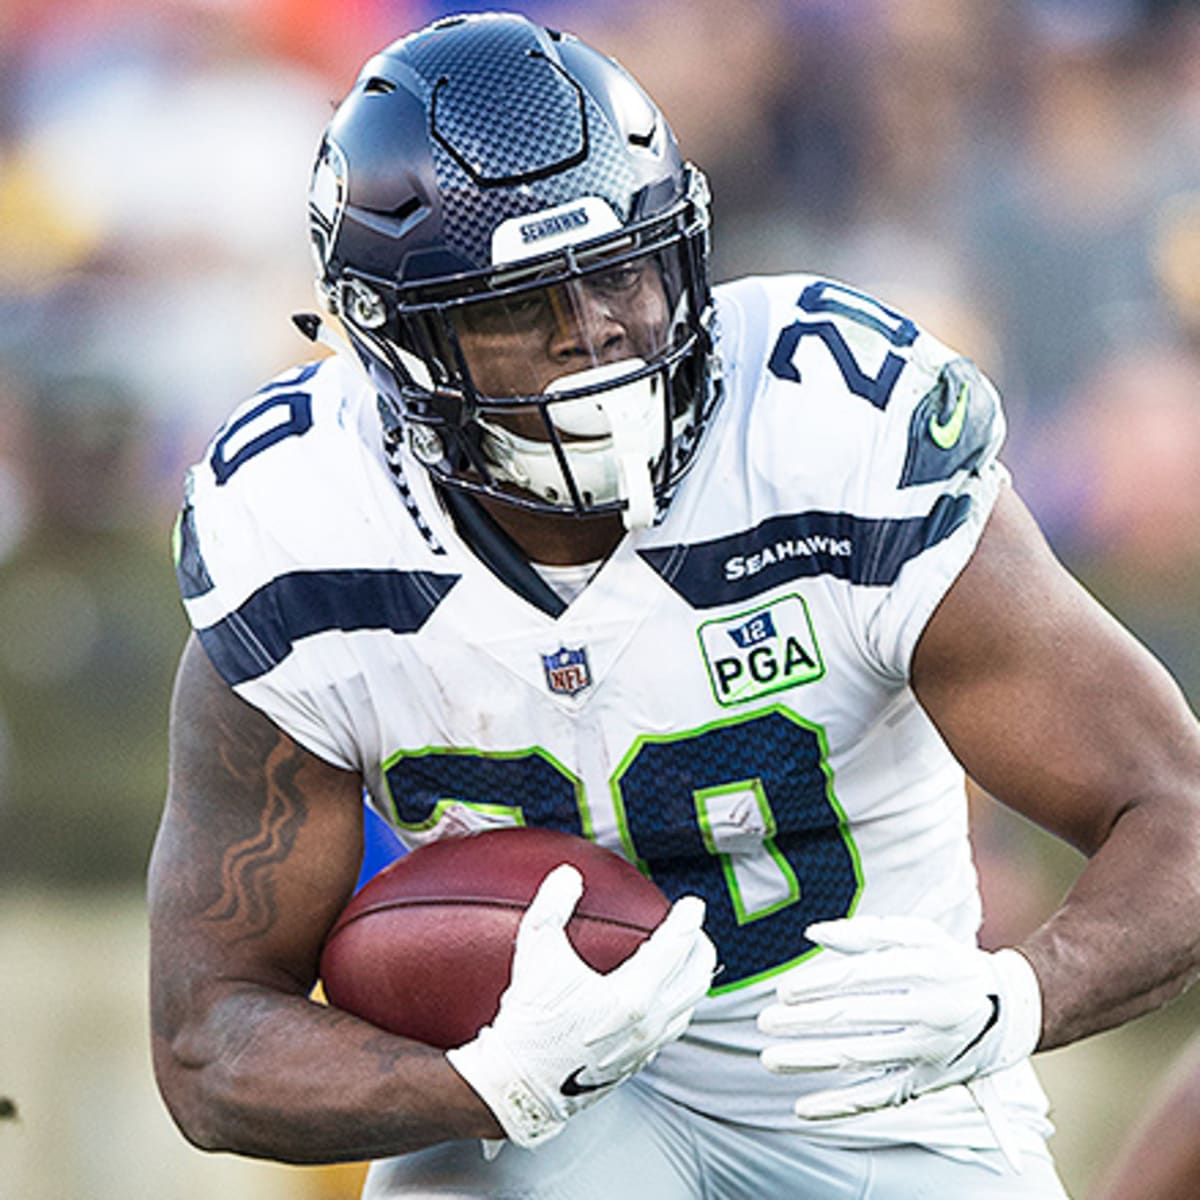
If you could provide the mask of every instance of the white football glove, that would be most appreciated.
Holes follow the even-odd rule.
[[[954,940],[935,923],[921,918],[865,916],[817,923],[806,929],[806,936],[823,948],[823,953],[783,974],[777,986],[777,1001],[760,1012],[757,1026],[766,1035],[788,1039],[762,1049],[760,1059],[772,1073],[853,1072],[869,1075],[862,1082],[807,1094],[794,1103],[797,1116],[808,1119],[833,1118],[900,1104],[914,1097],[958,1083],[966,1083],[1020,1062],[1034,1050],[1041,1034],[1041,995],[1036,975],[1027,960],[1015,950],[984,951]]]
[[[577,868],[564,863],[546,875],[518,928],[510,985],[502,995],[497,1016],[471,1042],[446,1052],[450,1063],[487,1104],[511,1141],[529,1148],[558,1133],[570,1116],[597,1101],[649,1062],[663,1045],[681,1036],[712,980],[716,952],[701,927],[706,907],[697,896],[678,899],[662,923],[630,958],[606,975],[593,970],[576,954],[564,931],[582,892],[583,880]]]

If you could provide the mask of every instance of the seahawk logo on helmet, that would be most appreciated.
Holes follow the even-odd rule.
[[[388,438],[421,447],[420,461],[440,483],[546,513],[621,511],[631,527],[652,523],[688,466],[717,397],[708,260],[708,195],[703,176],[681,159],[675,139],[652,101],[622,68],[569,35],[549,31],[511,14],[450,17],[393,44],[369,61],[326,132],[312,177],[310,216],[319,293],[339,316],[378,393]]]
[[[319,277],[328,271],[332,248],[338,237],[346,199],[347,168],[345,158],[339,147],[330,139],[324,138],[313,171],[309,192],[309,212],[312,250]]]

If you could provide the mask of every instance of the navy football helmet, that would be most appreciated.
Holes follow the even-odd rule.
[[[621,510],[629,527],[650,525],[689,465],[717,397],[708,260],[708,191],[701,172],[682,161],[674,136],[654,103],[620,66],[573,38],[506,13],[446,18],[391,45],[368,62],[326,131],[311,178],[310,223],[319,295],[341,322],[379,395],[386,436],[393,447],[403,442],[439,483],[541,511],[580,514]]]

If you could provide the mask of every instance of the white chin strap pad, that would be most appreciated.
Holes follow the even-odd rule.
[[[661,405],[656,403],[655,393],[660,385],[659,375],[651,375],[589,396],[550,405],[548,411],[554,426],[563,433],[591,441],[591,446],[563,442],[564,451],[573,468],[579,449],[598,450],[607,442],[616,463],[618,496],[627,502],[622,518],[627,529],[646,528],[653,523],[655,508],[650,463],[654,455]],[[645,368],[644,360],[632,358],[561,376],[544,389],[548,395],[600,384]]]

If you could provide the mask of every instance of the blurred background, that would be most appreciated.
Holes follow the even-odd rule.
[[[354,1195],[361,1169],[298,1170],[198,1154],[177,1136],[153,1089],[146,1047],[142,878],[164,786],[166,713],[173,665],[186,633],[167,548],[184,472],[225,412],[272,373],[307,355],[288,315],[312,306],[305,197],[310,161],[325,122],[367,54],[439,14],[485,5],[389,0],[0,0],[0,964],[0,1196],[5,1200],[336,1198]],[[628,66],[667,111],[687,155],[709,172],[715,192],[716,277],[802,269],[836,275],[909,312],[985,367],[1006,394],[1011,429],[1007,461],[1060,556],[1171,668],[1196,707],[1200,684],[1200,10],[1185,0],[613,0],[603,3],[515,2],[510,7],[584,37]],[[1200,994],[1120,1031],[1038,1059],[1059,1130],[1053,1145],[1070,1190],[1082,1199],[1198,1022]],[[991,944],[1021,936],[1056,902],[1080,866],[1074,855],[976,795],[975,836]]]

